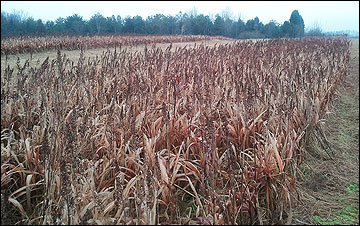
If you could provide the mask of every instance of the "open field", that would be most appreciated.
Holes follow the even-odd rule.
[[[194,42],[199,41],[214,40],[218,39],[223,40],[232,40],[234,39],[222,36],[187,35],[150,35],[128,34],[124,34],[120,35],[105,35],[83,36],[71,36],[67,35],[61,36],[38,36],[30,37],[26,36],[22,37],[6,37],[1,40],[1,55],[8,55],[20,53],[34,53],[49,50],[55,50],[59,48],[62,50],[75,50],[83,48],[88,49],[121,46],[135,46],[143,44],[162,43]]]
[[[321,214],[310,212],[315,218],[306,218],[307,213],[301,206],[313,205],[309,197],[315,195],[306,188],[321,190],[316,184],[328,178],[312,181],[314,175],[324,175],[319,169],[306,175],[306,166],[312,164],[311,155],[325,163],[327,156],[341,169],[344,163],[339,151],[317,149],[317,144],[326,146],[324,134],[337,134],[331,144],[350,144],[358,138],[358,127],[337,127],[343,130],[324,126],[324,119],[331,120],[333,97],[339,97],[338,88],[348,78],[349,62],[354,63],[349,47],[350,42],[344,37],[325,38],[286,39],[250,41],[211,40],[203,43],[181,43],[131,46],[119,48],[88,49],[84,52],[60,50],[33,54],[31,60],[26,53],[2,59],[1,81],[1,151],[1,186],[2,220],[8,223],[37,224],[155,224],[282,224],[320,221]],[[358,165],[354,164],[350,175],[340,182],[350,193],[358,188]],[[345,146],[352,161],[358,159],[353,145]],[[358,106],[350,105],[358,119]],[[358,72],[357,68],[357,90],[352,94],[358,98]],[[358,202],[358,196],[343,202]],[[353,66],[350,70],[352,75],[356,70]],[[19,56],[20,63],[13,62]],[[320,193],[314,196],[323,199]]]
[[[48,56],[50,60],[56,59],[57,54],[56,50],[44,50],[46,51],[37,52],[32,54],[28,53],[19,53],[15,55],[8,55],[7,60],[5,54],[1,55],[1,60],[2,70],[5,68],[4,65],[10,65],[11,67],[15,67],[18,57],[22,66],[29,59],[30,66],[34,66],[41,64]],[[211,39],[213,40],[208,40],[188,42],[178,42],[172,43],[172,47],[171,51],[175,51],[176,48],[182,48],[186,46],[187,48],[191,48],[197,45],[212,46],[222,44],[232,43],[236,41],[234,40]],[[114,51],[116,47],[103,47],[101,48],[94,48],[86,49],[84,57],[93,58],[100,55],[107,50]],[[128,52],[143,52],[146,45],[148,49],[151,48],[153,44],[140,44],[134,45],[122,46],[123,49],[126,48]],[[76,50],[62,50],[61,53],[66,55],[67,58],[72,61],[77,62],[79,58],[80,54],[80,49]],[[158,47],[164,50],[169,47],[171,43],[154,43],[156,47]],[[119,51],[119,45],[118,47]]]

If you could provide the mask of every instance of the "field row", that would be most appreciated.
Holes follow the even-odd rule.
[[[217,39],[226,40],[233,40],[233,39],[221,36],[188,35],[137,35],[123,34],[125,35],[83,36],[51,36],[29,37],[23,37],[7,38],[1,39],[1,55],[5,55],[30,52],[38,52],[46,50],[53,50],[59,47],[65,50],[74,50],[84,48],[98,48],[118,46],[132,46],[142,44],[161,43],[190,42],[206,40],[213,40]]]

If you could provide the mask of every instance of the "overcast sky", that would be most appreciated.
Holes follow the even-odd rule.
[[[268,23],[271,19],[281,24],[289,19],[292,11],[297,9],[304,20],[305,24],[305,29],[317,25],[325,32],[329,31],[352,30],[359,31],[359,1],[272,1],[205,1],[88,1],[64,1],[1,1],[1,10],[10,13],[14,11],[23,12],[25,16],[32,17],[36,20],[41,19],[45,22],[48,20],[54,21],[60,17],[65,18],[76,13],[87,20],[97,12],[106,17],[113,15],[123,17],[140,15],[144,20],[149,16],[160,13],[166,15],[172,15],[174,16],[180,12],[184,13],[188,12],[195,7],[198,14],[210,15],[214,16],[226,9],[230,9],[234,19],[240,18],[245,22],[258,16],[260,20],[264,24]]]

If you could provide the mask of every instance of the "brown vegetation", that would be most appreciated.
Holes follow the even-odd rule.
[[[291,222],[292,209],[298,200],[295,183],[297,168],[303,161],[305,144],[312,134],[323,134],[320,125],[328,110],[328,104],[336,88],[346,75],[349,58],[349,42],[345,37],[332,38],[279,39],[275,40],[239,42],[211,47],[177,48],[171,52],[171,46],[164,51],[159,48],[145,48],[144,52],[133,53],[121,48],[106,52],[94,59],[86,59],[82,52],[77,64],[62,56],[59,49],[57,60],[46,59],[39,68],[28,67],[28,62],[15,68],[6,67],[1,79],[1,144],[2,148],[1,169],[1,203],[6,209],[1,217],[11,223],[44,224],[165,224],[238,224],[253,223],[264,224]]]
[[[313,136],[306,148],[306,152],[304,158],[304,163],[299,167],[297,181],[297,187],[299,192],[301,203],[294,211],[294,223],[303,225],[306,224],[326,224],[359,225],[359,192],[358,188],[359,182],[359,39],[351,39],[351,55],[348,70],[348,74],[341,84],[336,90],[329,107],[330,112],[324,119],[326,122],[322,126],[327,137],[328,143],[335,154],[335,158],[329,158],[326,152],[330,147],[323,148],[322,143]],[[323,221],[316,221],[317,218]]]
[[[93,48],[121,46],[128,45],[132,46],[141,44],[162,43],[187,42],[191,42],[205,40],[212,40],[216,39],[227,40],[232,40],[234,39],[221,36],[188,35],[137,35],[124,34],[118,35],[105,36],[101,35],[89,36],[42,36],[26,37],[28,36],[20,37],[12,37],[1,39],[1,55],[4,55],[29,52],[31,53],[60,48],[66,50],[73,50],[83,48]]]

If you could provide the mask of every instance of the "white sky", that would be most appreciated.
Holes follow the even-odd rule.
[[[256,1],[87,1],[1,1],[1,10],[10,13],[16,10],[17,12],[22,11],[27,17],[32,17],[36,20],[41,18],[45,23],[48,19],[54,21],[60,17],[65,18],[76,13],[87,20],[98,11],[104,16],[108,17],[112,15],[120,15],[123,19],[127,16],[134,16],[139,15],[145,20],[147,16],[154,15],[158,13],[175,16],[179,11],[188,12],[196,6],[198,14],[211,15],[215,16],[217,13],[221,13],[226,8],[230,9],[235,19],[239,17],[246,23],[247,19],[252,19],[258,16],[260,20],[264,25],[272,19],[281,24],[285,21],[289,19],[292,11],[297,9],[304,20],[305,25],[305,29],[318,25],[324,32],[331,31],[350,30],[359,31],[359,1]]]

